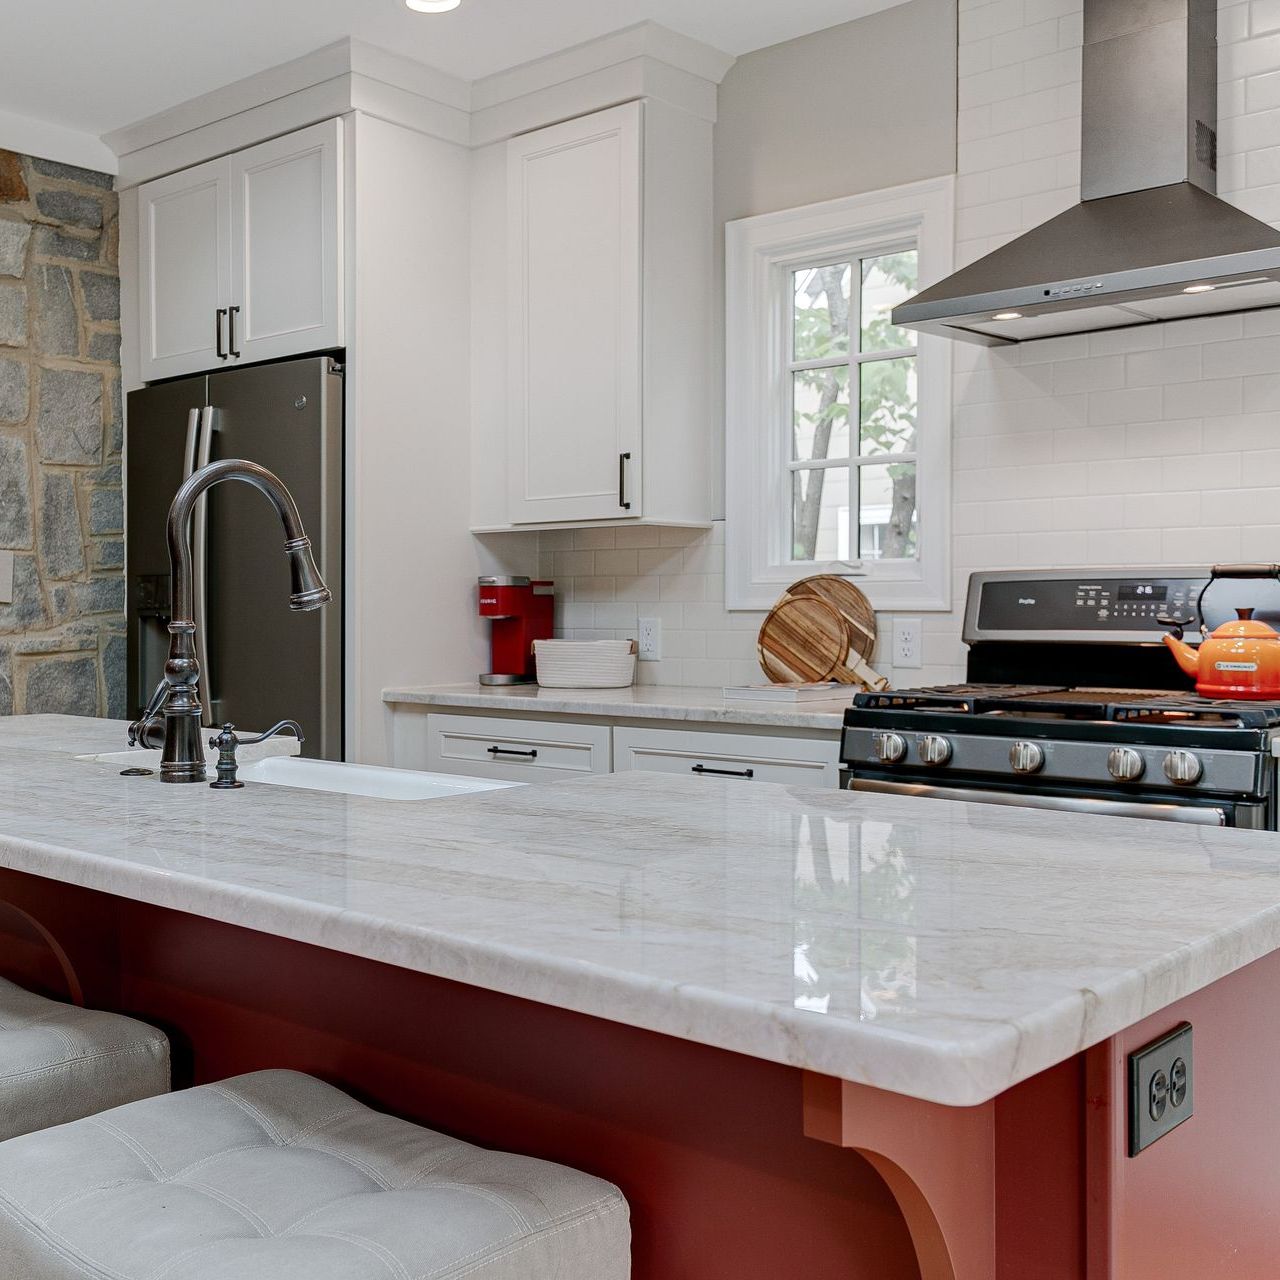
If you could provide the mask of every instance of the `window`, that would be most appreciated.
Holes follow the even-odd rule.
[[[854,576],[877,608],[949,608],[949,344],[893,326],[890,310],[918,290],[918,278],[937,278],[950,271],[951,180],[937,180],[728,224],[727,233],[727,601],[730,608],[768,608],[786,584],[812,572],[837,572]]]

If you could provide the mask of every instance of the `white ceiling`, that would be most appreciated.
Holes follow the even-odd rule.
[[[471,81],[647,19],[736,55],[892,7],[903,0],[463,0],[460,9],[441,15],[413,14],[397,0],[0,0],[0,27],[5,51],[0,79],[0,111],[97,136],[350,35],[408,56]]]

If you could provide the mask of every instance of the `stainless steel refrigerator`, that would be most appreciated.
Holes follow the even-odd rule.
[[[306,737],[303,755],[337,760],[343,756],[342,618],[343,614],[343,379],[338,359],[320,356],[234,369],[154,385],[129,394],[125,456],[129,715],[137,716],[164,672],[171,604],[165,517],[181,482],[201,465],[222,458],[246,458],[275,471],[295,497],[322,573],[335,598],[327,608],[307,613],[290,613],[288,564],[277,514],[259,492],[235,481],[214,486],[197,507],[192,541],[195,566],[197,644],[206,726],[231,722],[248,731],[260,731],[285,718],[298,720]]]

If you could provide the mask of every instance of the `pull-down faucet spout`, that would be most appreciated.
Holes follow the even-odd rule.
[[[226,480],[240,480],[260,490],[277,510],[285,532],[285,550],[290,559],[292,584],[289,606],[294,611],[312,611],[330,602],[332,595],[320,576],[294,499],[278,477],[265,468],[245,460],[228,459],[209,464],[193,473],[177,491],[168,515],[167,533],[172,579],[172,618],[169,624],[170,648],[164,671],[166,694],[164,701],[165,735],[161,766],[161,781],[173,783],[206,781],[205,759],[201,731],[200,668],[195,654],[194,637],[195,630],[191,531],[192,517],[197,500],[209,487]]]

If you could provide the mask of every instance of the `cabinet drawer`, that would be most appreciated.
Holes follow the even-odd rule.
[[[610,771],[610,736],[608,726],[557,722],[541,722],[507,718],[432,714],[428,722],[428,770],[515,781],[574,777]]]
[[[839,786],[838,738],[785,738],[762,735],[704,733],[620,727],[614,731],[614,766],[617,771],[642,770],[708,777],[732,777],[748,780],[830,787]]]

